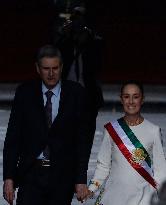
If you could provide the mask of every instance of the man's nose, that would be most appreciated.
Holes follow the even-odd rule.
[[[53,74],[53,69],[51,67],[49,70],[49,75],[52,76]]]

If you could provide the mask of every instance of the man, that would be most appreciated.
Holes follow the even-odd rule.
[[[97,80],[97,76],[101,68],[102,60],[102,51],[103,41],[101,37],[88,27],[86,20],[86,11],[85,7],[78,6],[72,9],[71,15],[69,20],[66,16],[66,21],[57,28],[54,37],[54,43],[60,50],[62,54],[64,62],[64,66],[62,74],[62,79],[67,79],[76,82],[80,83],[85,89],[87,96],[89,104],[89,113],[91,125],[91,135],[93,139],[95,133],[96,127],[96,118],[98,114],[99,109],[104,105],[104,101],[101,88]]]
[[[40,49],[37,58],[36,68],[41,80],[32,81],[22,84],[17,88],[11,112],[4,147],[3,157],[4,193],[4,197],[9,204],[13,204],[15,187],[19,187],[17,195],[17,205],[70,205],[73,195],[75,188],[78,200],[82,198],[86,191],[85,186],[87,179],[87,175],[88,161],[93,139],[89,138],[88,115],[86,107],[86,99],[84,93],[84,89],[77,83],[69,81],[61,81],[62,63],[61,54],[57,49],[50,45],[46,45]]]

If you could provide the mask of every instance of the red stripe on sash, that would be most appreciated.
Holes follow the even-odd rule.
[[[132,155],[122,141],[113,127],[111,123],[107,123],[104,127],[105,127],[110,135],[121,152],[125,157],[132,167],[147,181],[156,189],[157,189],[156,186],[157,186],[155,181],[147,171],[137,163],[133,163],[132,160]]]

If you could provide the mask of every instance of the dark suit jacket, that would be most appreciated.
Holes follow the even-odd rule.
[[[3,164],[4,168],[3,172],[4,176],[4,180],[8,178],[13,179],[15,183],[23,183],[25,176],[31,169],[36,160],[36,159],[44,148],[47,143],[50,148],[50,159],[51,163],[50,174],[50,185],[57,200],[63,197],[64,198],[71,197],[73,193],[74,184],[79,183],[87,183],[87,176],[88,162],[93,139],[89,138],[88,115],[86,107],[86,98],[84,94],[84,89],[79,84],[69,81],[62,82],[59,109],[58,114],[50,129],[48,129],[45,116],[43,99],[42,94],[41,82],[34,81],[20,85],[17,89],[11,112],[4,147]]]

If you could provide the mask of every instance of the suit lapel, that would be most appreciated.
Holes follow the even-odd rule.
[[[39,121],[42,127],[46,128],[46,130],[48,126],[47,125],[45,112],[44,107],[44,103],[42,89],[42,82],[40,81],[36,84],[35,88],[35,92],[34,94],[35,96],[36,110],[39,117]]]
[[[63,112],[66,100],[67,93],[66,86],[64,82],[62,82],[61,86],[61,90],[60,97],[59,106],[58,113],[52,124],[52,125],[56,125],[55,124],[60,117],[62,113],[65,113]]]

